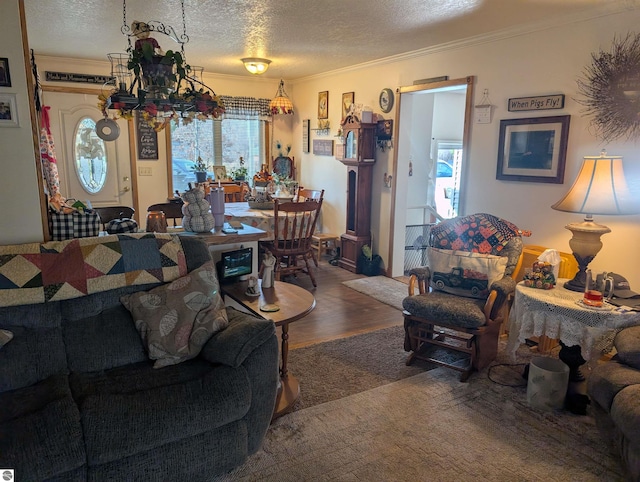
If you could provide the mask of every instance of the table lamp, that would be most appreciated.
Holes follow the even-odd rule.
[[[599,156],[585,156],[581,169],[573,185],[569,191],[562,199],[550,207],[556,210],[577,213],[582,213],[586,215],[582,223],[571,223],[564,227],[574,234],[569,243],[579,267],[579,271],[573,279],[564,284],[565,288],[575,291],[584,291],[587,267],[601,249],[603,245],[599,238],[604,234],[611,232],[608,227],[594,222],[592,214],[609,215],[628,215],[640,212],[638,201],[628,188],[624,175],[622,160],[622,156],[610,156],[603,150]]]

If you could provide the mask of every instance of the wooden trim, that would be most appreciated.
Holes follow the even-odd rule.
[[[398,150],[397,146],[399,137],[399,131],[401,104],[401,93],[400,89],[396,89],[396,102],[394,128],[393,139],[395,139],[396,145],[393,150],[392,169],[392,180],[391,191],[390,214],[391,212],[389,231],[389,250],[387,258],[386,276],[391,278],[393,271],[394,237],[395,227],[395,217],[397,185],[398,157]]]
[[[131,179],[131,187],[133,206],[135,211],[134,218],[137,218],[138,223],[140,224],[143,218],[143,216],[139,208],[138,183],[138,173],[136,163],[135,124],[133,119],[128,119],[127,124],[129,140],[129,151]]]
[[[172,138],[170,128],[171,130],[171,125],[165,127],[164,132],[169,128],[169,133],[165,132],[165,142],[166,154],[165,156],[166,160],[167,180],[168,194],[167,199],[172,199],[174,196],[173,180],[172,157]]]
[[[42,173],[42,165],[40,157],[40,134],[39,129],[40,125],[39,116],[36,110],[35,104],[32,93],[34,92],[35,85],[31,68],[30,49],[29,50],[24,0],[18,0],[21,33],[22,39],[24,64],[29,105],[33,145],[34,149],[33,156],[33,160],[36,168],[41,220],[42,226],[43,240],[46,242],[50,240],[48,210],[48,200],[45,192],[45,188]]]
[[[56,86],[48,85],[42,85],[43,92],[62,93],[68,93],[85,94],[94,95],[98,96],[104,92],[100,89],[82,87]]]

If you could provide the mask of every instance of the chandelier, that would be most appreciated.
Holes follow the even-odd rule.
[[[105,118],[97,123],[97,135],[106,140],[113,140],[117,137],[118,129],[115,120],[119,118],[132,119],[136,110],[157,132],[165,128],[171,121],[189,123],[194,119],[203,120],[218,118],[224,111],[224,105],[221,99],[207,86],[203,83],[201,76],[203,68],[186,64],[184,46],[189,40],[186,30],[184,0],[181,0],[183,31],[179,36],[172,26],[156,21],[145,22],[134,20],[130,27],[127,22],[126,11],[126,0],[123,0],[123,24],[121,30],[127,39],[128,45],[125,53],[111,53],[107,55],[111,65],[111,82],[107,84],[108,90],[99,96],[99,105]],[[179,50],[163,50],[155,37],[158,33],[176,42],[180,46]],[[132,36],[137,40],[132,45]]]
[[[292,102],[284,90],[284,83],[281,79],[278,90],[274,99],[270,101],[269,108],[272,115],[289,115],[294,113],[293,106]]]

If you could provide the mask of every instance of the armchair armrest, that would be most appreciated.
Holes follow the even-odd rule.
[[[414,268],[410,270],[409,274],[410,276],[408,292],[409,297],[413,295],[415,290],[416,283],[420,294],[423,294],[429,291],[428,290],[430,277],[430,268],[425,266],[425,267]]]
[[[224,364],[233,367],[239,367],[252,352],[270,338],[275,336],[275,324],[269,320],[264,320],[228,307],[227,312],[229,319],[229,326],[212,337],[204,346],[200,354],[203,358],[212,363]]]

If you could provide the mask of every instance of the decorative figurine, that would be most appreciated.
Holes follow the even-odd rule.
[[[182,212],[184,216],[182,222],[183,227],[185,231],[196,232],[208,232],[214,227],[215,223],[213,215],[212,215],[209,202],[204,199],[205,194],[203,189],[197,187],[185,192],[182,197],[185,203],[182,207]]]
[[[255,276],[251,276],[248,280],[248,286],[245,292],[246,295],[249,296],[254,297],[259,296],[259,293],[256,288],[257,284],[257,279]]]
[[[275,267],[276,259],[270,251],[266,251],[263,261],[262,270],[262,288],[269,288],[273,287],[275,279]]]
[[[148,44],[151,46],[153,55],[159,56],[163,56],[164,54],[158,43],[154,38],[150,37],[150,28],[147,23],[139,21],[134,21],[131,26],[132,32],[137,38],[135,45],[135,49],[142,51],[144,50],[144,46]]]

